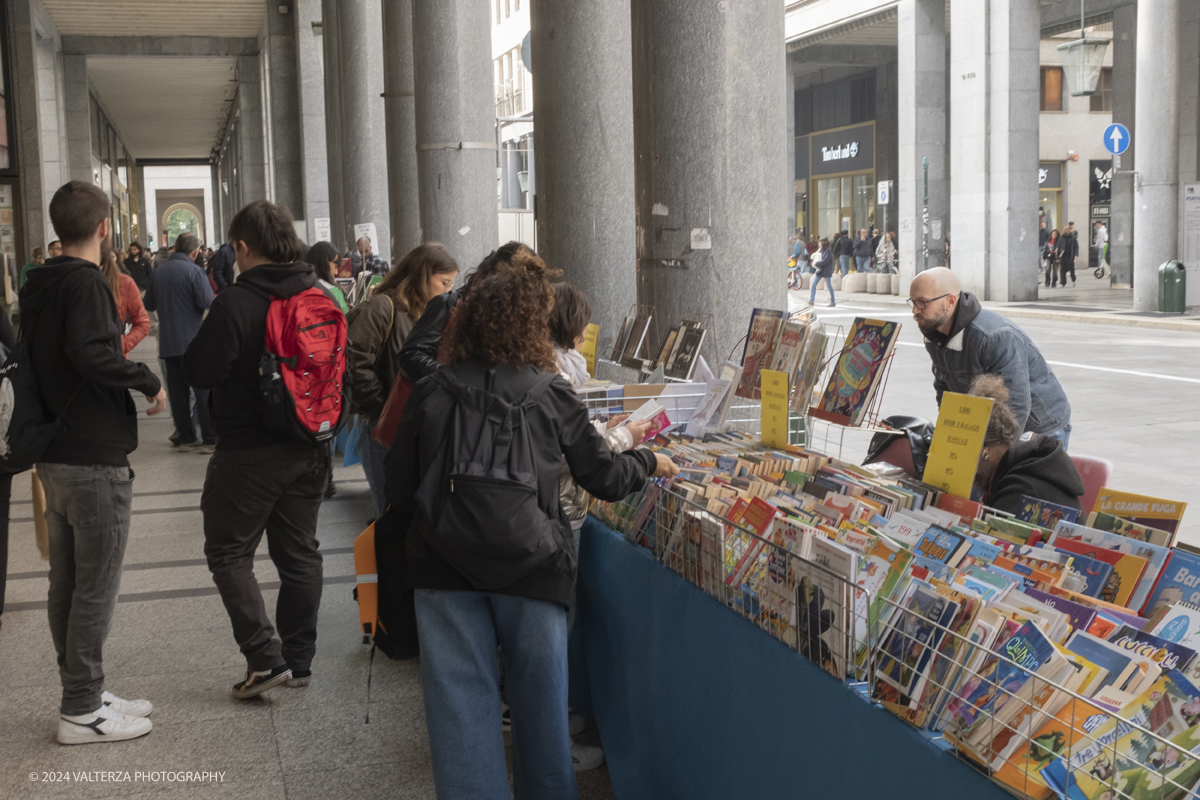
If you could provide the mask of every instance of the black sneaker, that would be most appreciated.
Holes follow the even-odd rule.
[[[301,688],[306,687],[310,684],[311,676],[311,670],[293,670],[290,677],[286,682],[288,687],[295,688]]]
[[[291,669],[284,665],[268,671],[249,671],[246,680],[234,685],[232,693],[236,699],[249,699],[257,696],[272,688],[288,681],[292,676]]]

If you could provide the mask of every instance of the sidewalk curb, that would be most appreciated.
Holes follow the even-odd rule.
[[[1200,333],[1200,316],[1143,317],[1112,313],[1090,312],[1072,312],[1057,310],[1044,310],[1021,307],[1011,304],[986,301],[982,305],[1007,317],[1094,324],[1182,331]],[[878,304],[899,306],[907,309],[906,298],[894,295],[838,292],[839,303],[844,296],[848,301],[861,302],[873,302]]]

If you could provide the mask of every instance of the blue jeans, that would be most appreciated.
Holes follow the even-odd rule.
[[[370,490],[376,519],[380,518],[386,509],[385,487],[386,477],[384,461],[389,449],[374,439],[371,434],[378,420],[361,415],[358,445],[358,451]]]
[[[500,594],[470,591],[436,591],[419,589],[414,593],[421,653],[422,688],[438,800],[510,800],[502,731],[497,640],[505,660],[505,690],[512,718],[515,797],[519,800],[574,800],[578,798],[568,727],[567,623],[565,610],[557,604]]]
[[[811,285],[810,300],[810,304],[815,303],[815,297],[818,285],[821,281],[825,281],[830,293],[830,303],[836,303],[831,277],[815,277]]]
[[[1057,439],[1062,445],[1064,451],[1068,450],[1068,444],[1072,428],[1072,426],[1069,422],[1066,426],[1059,430],[1051,433],[1049,435]]]
[[[855,256],[857,272],[862,273],[870,272],[870,257],[859,257]]]
[[[849,263],[850,255],[841,255],[838,256],[840,272],[843,277],[849,273]]]

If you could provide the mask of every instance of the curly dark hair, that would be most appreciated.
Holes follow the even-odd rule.
[[[548,318],[554,301],[554,291],[549,281],[550,273],[543,260],[526,247],[512,253],[509,259],[498,262],[488,274],[473,276],[470,291],[460,304],[443,337],[439,358],[440,362],[454,366],[471,360],[489,365],[504,364],[520,369],[530,364],[546,371],[557,371],[557,364],[553,351]]]

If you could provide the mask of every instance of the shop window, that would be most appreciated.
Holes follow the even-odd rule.
[[[1112,68],[1102,68],[1095,93],[1090,96],[1090,111],[1112,113]]]
[[[1062,67],[1041,67],[1040,94],[1040,111],[1064,111],[1064,95],[1063,72]]]

